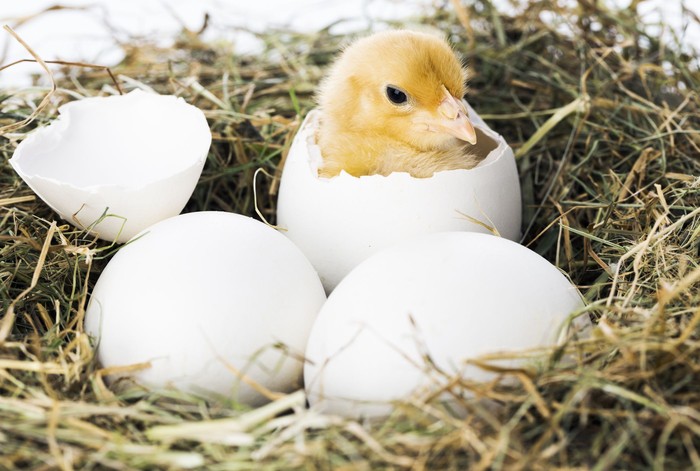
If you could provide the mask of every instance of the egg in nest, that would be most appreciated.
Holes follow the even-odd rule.
[[[519,179],[512,149],[500,135],[490,129],[467,104],[478,142],[471,151],[483,158],[475,168],[440,171],[428,178],[416,178],[405,172],[355,177],[345,172],[331,178],[319,177],[318,170],[324,161],[316,137],[320,116],[318,111],[311,111],[302,124],[292,144],[285,163],[278,196],[277,225],[301,249],[317,270],[326,290],[331,291],[350,270],[374,253],[393,244],[424,234],[450,231],[495,232],[505,238],[517,241],[520,235],[521,217],[521,199]]]
[[[438,397],[459,412],[460,397],[470,397],[462,382],[487,382],[499,379],[498,373],[480,366],[478,361],[503,368],[532,368],[548,349],[591,326],[587,316],[576,317],[583,306],[583,299],[574,285],[554,266],[538,254],[519,244],[493,235],[462,232],[451,232],[425,235],[383,250],[364,261],[348,274],[328,297],[312,328],[307,346],[304,379],[310,404],[318,410],[350,417],[379,417],[391,413],[394,402]]]
[[[139,383],[153,389],[172,388],[213,398],[231,398],[246,404],[257,405],[266,400],[255,383],[275,392],[290,392],[300,387],[304,349],[313,320],[326,298],[314,269],[294,244],[273,229],[256,220],[236,214],[220,212],[195,212],[172,217],[150,227],[119,250],[103,270],[92,292],[85,316],[85,329],[96,341],[96,355],[101,366],[111,371],[108,380],[115,381],[127,372]]]

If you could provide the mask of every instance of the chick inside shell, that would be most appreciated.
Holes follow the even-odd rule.
[[[407,30],[392,30],[376,33],[356,40],[339,55],[319,88],[318,99],[321,116],[318,132],[318,142],[324,158],[318,174],[328,177],[338,175],[342,170],[354,176],[379,174],[384,175],[399,171],[423,178],[442,170],[473,168],[483,156],[478,154],[473,147],[477,140],[477,135],[462,99],[466,92],[467,69],[448,42],[442,36]]]
[[[384,248],[419,235],[448,231],[495,232],[508,239],[517,241],[520,235],[521,217],[521,199],[519,179],[512,150],[501,136],[490,129],[465,102],[477,135],[477,144],[474,149],[485,158],[474,168],[438,172],[429,178],[415,178],[404,172],[356,177],[344,172],[333,178],[318,177],[318,169],[323,160],[316,138],[319,121],[319,111],[310,111],[294,140],[285,163],[278,197],[277,222],[285,234],[301,249],[317,270],[327,292],[331,291],[349,271],[369,256]]]

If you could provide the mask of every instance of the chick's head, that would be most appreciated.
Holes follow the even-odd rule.
[[[377,33],[356,41],[344,50],[322,85],[319,96],[319,104],[324,114],[325,126],[336,133],[352,132],[372,136],[385,136],[422,151],[445,149],[468,142],[472,144],[476,143],[476,135],[461,98],[465,95],[466,71],[450,46],[441,38],[430,34],[402,30]]]

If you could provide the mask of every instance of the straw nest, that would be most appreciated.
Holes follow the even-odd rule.
[[[141,390],[119,393],[106,387],[81,323],[91,287],[115,248],[67,226],[22,183],[6,162],[19,141],[32,129],[53,119],[57,105],[82,97],[118,92],[105,70],[76,66],[61,67],[54,92],[44,87],[0,93],[0,433],[0,469],[154,469],[189,468],[216,469],[700,469],[700,116],[698,55],[686,45],[644,24],[633,8],[617,11],[588,0],[572,8],[535,0],[523,12],[508,16],[481,0],[430,11],[415,21],[442,29],[472,65],[470,101],[480,114],[516,148],[524,198],[524,243],[569,273],[588,301],[588,313],[596,325],[592,336],[550,352],[543,368],[500,371],[511,381],[475,385],[456,377],[451,388],[475,391],[474,400],[465,400],[468,417],[456,420],[430,398],[418,397],[403,404],[383,423],[359,423],[306,410],[302,392],[288,395],[260,409],[248,410],[235,404],[208,403],[182,394]],[[206,168],[187,210],[225,210],[254,215],[253,184],[261,213],[272,223],[280,165],[302,116],[313,107],[313,93],[326,65],[346,39],[327,29],[311,35],[276,30],[261,35],[266,51],[254,57],[240,56],[230,44],[202,42],[197,32],[183,31],[169,49],[138,42],[124,44],[127,59],[112,69],[122,89],[148,86],[162,93],[177,94],[206,111],[215,138]],[[252,179],[257,168],[265,168],[272,177]]]

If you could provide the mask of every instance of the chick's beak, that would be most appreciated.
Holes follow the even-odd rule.
[[[474,145],[477,141],[475,130],[470,120],[464,103],[459,99],[450,94],[448,90],[443,86],[444,94],[444,98],[438,107],[437,111],[438,117],[429,119],[421,122],[426,125],[428,131],[439,132],[443,132]]]

